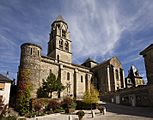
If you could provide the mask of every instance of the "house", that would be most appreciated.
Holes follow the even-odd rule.
[[[1,74],[0,75],[0,99],[2,99],[4,103],[5,104],[9,104],[10,92],[11,84],[12,80],[11,80],[5,76]]]

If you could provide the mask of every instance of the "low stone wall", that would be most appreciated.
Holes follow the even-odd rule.
[[[136,106],[147,106],[152,107],[153,105],[153,86],[138,86],[140,87],[133,88],[129,88],[117,91],[118,92],[108,93],[101,96],[101,100],[108,102],[118,103],[119,101],[119,104],[127,105]],[[119,100],[116,98],[119,97]]]

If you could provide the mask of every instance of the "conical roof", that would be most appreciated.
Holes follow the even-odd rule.
[[[64,23],[64,19],[60,14],[56,19],[55,21],[63,21]]]

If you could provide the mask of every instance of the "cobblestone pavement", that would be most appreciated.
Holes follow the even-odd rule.
[[[153,120],[153,108],[141,107],[137,107],[125,106],[112,104],[108,103],[110,104],[103,105],[107,108],[107,111],[105,115],[100,114],[98,110],[94,110],[95,114],[95,118],[92,118],[91,111],[89,110],[84,112],[86,113],[83,119],[84,120]],[[77,114],[76,116],[75,113],[71,115],[60,114],[58,113],[56,114],[51,115],[44,117],[39,117],[38,119],[34,118],[36,119],[29,119],[32,120],[78,120]]]

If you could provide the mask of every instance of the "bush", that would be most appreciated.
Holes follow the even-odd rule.
[[[30,118],[31,118],[36,116],[36,112],[30,112],[26,114],[25,117]]]
[[[82,111],[79,111],[75,114],[78,115],[79,119],[80,120],[82,119],[85,114],[84,111],[80,110]]]
[[[25,117],[30,118],[32,118],[36,116],[42,116],[46,114],[43,112],[30,112],[26,114]]]
[[[70,108],[76,109],[75,108],[76,104],[74,102],[70,97],[68,97],[64,98],[64,99],[61,104],[62,104],[63,109],[64,107],[65,113],[70,113]],[[73,110],[72,109],[72,111],[73,111]]]
[[[16,120],[18,119],[14,116],[9,116],[5,117],[2,117],[1,120]]]
[[[51,99],[45,98],[41,98],[39,99],[31,99],[31,110],[35,111],[35,108],[33,108],[37,105],[35,104],[39,104],[43,107],[46,107]]]
[[[42,110],[42,106],[41,103],[38,103],[34,105],[34,110],[37,111],[41,111]]]
[[[53,99],[49,101],[47,109],[48,107],[49,110],[53,110],[54,113],[56,111],[54,110],[60,109],[60,105],[61,105],[59,101],[57,99]]]
[[[76,108],[78,110],[90,110],[92,107],[92,109],[96,109],[97,104],[96,103],[92,104],[86,103],[82,101],[76,101],[76,105],[77,103]]]
[[[68,97],[64,98],[64,100],[62,102],[62,106],[65,108],[71,108],[71,106],[73,102],[73,100],[69,97]]]
[[[99,113],[103,113],[104,114],[105,107],[101,105],[100,105],[96,108],[101,112]]]

